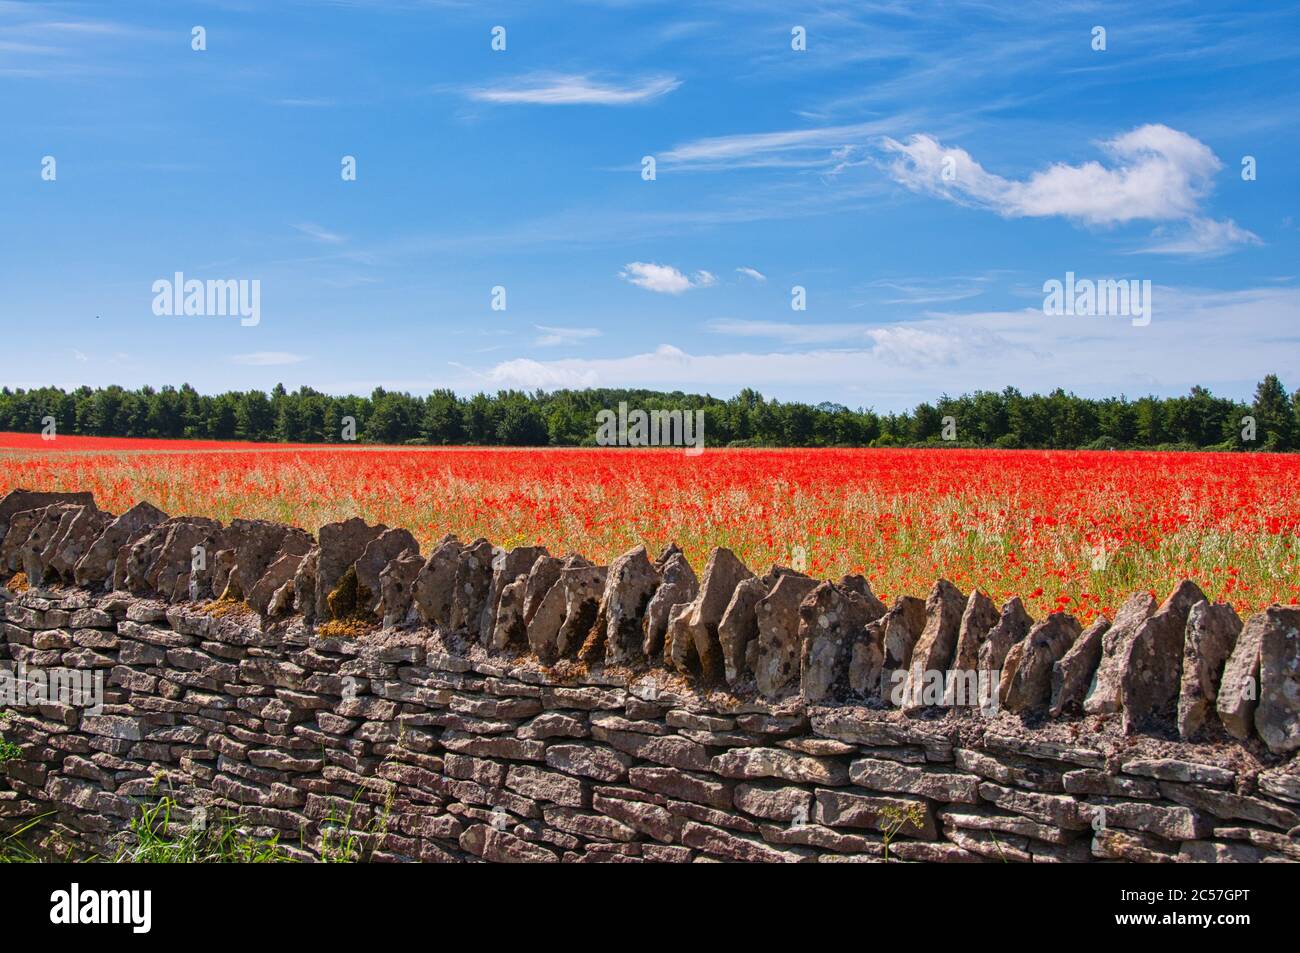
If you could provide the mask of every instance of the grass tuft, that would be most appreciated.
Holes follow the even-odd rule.
[[[131,822],[129,831],[132,842],[123,847],[115,859],[121,863],[265,863],[286,862],[291,859],[278,842],[278,835],[268,839],[255,839],[239,826],[237,815],[222,814],[212,823],[204,823],[194,818],[185,823],[174,822],[172,816],[176,803],[171,797],[164,797],[155,805],[141,808],[140,816]]]

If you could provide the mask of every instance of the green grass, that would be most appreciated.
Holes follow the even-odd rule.
[[[115,859],[118,863],[264,863],[287,862],[291,859],[278,842],[278,835],[266,840],[255,839],[239,828],[237,816],[223,814],[213,824],[175,823],[171,817],[176,804],[171,797],[164,797],[156,805],[141,808],[140,816],[131,822],[129,831],[133,842],[123,847]]]
[[[352,863],[368,861],[373,852],[373,841],[386,832],[392,805],[391,793],[385,801],[382,810],[367,823],[358,829],[354,824],[357,805],[363,789],[359,787],[342,817],[333,812],[322,823],[320,848],[321,862],[326,863]],[[372,846],[367,849],[366,841],[371,841]]]
[[[0,864],[9,863],[33,863],[40,862],[42,858],[26,843],[25,836],[42,821],[56,812],[51,811],[31,819],[13,831],[0,836]]]
[[[0,715],[0,766],[12,761],[20,759],[22,754],[21,749],[17,744],[4,738],[3,728],[13,717],[13,710],[4,710]]]
[[[119,863],[281,863],[295,860],[279,842],[279,835],[266,839],[253,838],[240,826],[238,814],[223,814],[213,823],[182,822],[172,817],[178,804],[170,797],[164,797],[156,803],[140,809],[140,815],[131,821],[128,832],[129,842],[120,848],[113,860]],[[346,810],[331,815],[322,822],[320,849],[322,863],[354,863],[368,860],[374,848],[366,845],[386,831],[392,804],[385,803],[380,812],[363,825],[357,825],[358,796],[349,803]],[[12,832],[0,835],[0,863],[34,863],[46,860],[28,845],[26,836],[46,818],[56,813],[52,811],[27,821]]]

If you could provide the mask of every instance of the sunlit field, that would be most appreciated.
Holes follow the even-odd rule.
[[[1019,594],[1036,617],[1061,608],[1085,620],[1112,611],[1126,594],[1144,588],[1162,597],[1179,578],[1192,577],[1209,595],[1249,612],[1275,601],[1300,603],[1300,570],[1296,556],[1300,526],[1300,455],[960,450],[709,450],[692,458],[679,450],[302,447],[61,437],[47,442],[32,434],[0,434],[0,489],[91,490],[100,506],[117,513],[144,499],[173,514],[274,519],[309,528],[351,516],[411,529],[425,549],[444,533],[486,538],[499,545],[544,544],[557,554],[571,549],[603,562],[641,542],[654,551],[675,540],[699,571],[711,546],[730,546],[755,571],[792,563],[819,577],[862,572],[879,596],[924,595],[938,575],[1000,599]]]

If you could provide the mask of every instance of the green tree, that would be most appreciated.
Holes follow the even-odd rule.
[[[1256,419],[1257,439],[1262,450],[1291,450],[1295,444],[1295,411],[1284,387],[1276,375],[1269,374],[1257,386],[1251,410]]]
[[[515,446],[540,446],[547,444],[548,432],[546,421],[538,408],[523,394],[516,392],[505,392],[499,396],[498,404],[500,409],[495,435],[498,443]]]
[[[462,443],[464,439],[460,403],[453,391],[444,389],[434,391],[426,398],[422,420],[424,437],[432,444],[451,445]]]

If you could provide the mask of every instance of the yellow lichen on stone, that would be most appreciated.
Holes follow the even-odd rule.
[[[251,607],[244,601],[222,597],[224,598],[206,603],[197,610],[214,618],[223,618],[233,615],[241,615],[255,612]]]
[[[376,624],[371,620],[355,615],[347,618],[330,620],[317,627],[317,636],[323,638],[359,638],[376,629]]]

